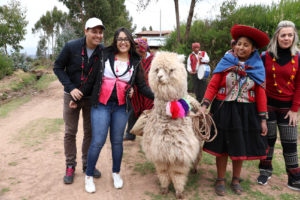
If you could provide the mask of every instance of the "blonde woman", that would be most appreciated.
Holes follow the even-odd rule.
[[[266,71],[266,91],[267,97],[269,118],[267,122],[268,130],[268,139],[269,151],[266,159],[260,161],[259,167],[260,174],[256,181],[262,185],[266,185],[272,174],[272,162],[274,147],[277,137],[277,126],[279,131],[280,137],[286,169],[288,176],[288,187],[294,190],[300,190],[300,170],[298,162],[297,143],[297,115],[300,104],[300,88],[299,57],[299,49],[297,48],[298,38],[298,34],[294,23],[290,21],[280,21],[268,47],[267,51],[262,53],[262,59],[264,63]]]

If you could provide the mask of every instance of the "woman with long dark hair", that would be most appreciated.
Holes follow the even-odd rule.
[[[131,87],[136,86],[139,92],[152,100],[154,96],[151,90],[145,83],[143,70],[140,64],[141,60],[140,56],[136,53],[134,41],[132,35],[126,28],[122,27],[115,32],[112,46],[105,48],[101,53],[100,59],[97,60],[93,66],[93,69],[86,82],[80,89],[84,95],[91,93],[91,100],[92,106],[91,113],[92,135],[92,140],[88,151],[87,166],[85,181],[85,190],[90,193],[97,191],[93,179],[93,173],[101,150],[105,143],[108,133],[110,129],[110,138],[112,150],[113,165],[112,170],[112,176],[115,188],[119,189],[123,187],[123,181],[119,173],[120,169],[123,152],[123,135],[128,118],[129,98],[129,92]]]

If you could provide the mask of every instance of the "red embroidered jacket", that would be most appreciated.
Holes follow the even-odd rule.
[[[257,109],[260,116],[266,116],[267,110],[267,100],[266,96],[265,89],[253,81],[250,77],[246,76],[246,80],[241,84],[238,83],[238,77],[236,72],[230,71],[226,71],[228,72],[215,73],[212,78],[208,85],[207,89],[204,96],[204,102],[210,104],[214,98],[219,100],[230,101],[235,101],[239,102],[244,103],[256,102]]]

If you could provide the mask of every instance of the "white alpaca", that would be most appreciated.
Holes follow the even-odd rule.
[[[192,105],[200,106],[199,104],[195,99],[188,96],[187,87],[187,74],[183,62],[184,58],[175,53],[165,52],[158,52],[152,62],[149,74],[149,84],[155,95],[154,103],[154,107],[147,121],[143,130],[142,148],[145,153],[147,158],[154,163],[162,189],[162,193],[167,193],[170,182],[172,182],[176,191],[176,198],[183,198],[183,193],[189,171],[190,168],[195,161],[199,152],[200,144],[192,128],[192,121],[190,117],[186,117],[174,119],[167,115],[166,108],[168,102],[173,101],[177,101],[182,98],[186,98],[190,100]]]

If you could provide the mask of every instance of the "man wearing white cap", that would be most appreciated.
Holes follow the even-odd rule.
[[[84,136],[82,144],[82,169],[84,173],[86,170],[87,155],[92,136],[91,131],[91,124],[90,115],[91,105],[89,97],[83,96],[79,89],[88,78],[88,74],[93,70],[91,67],[94,62],[98,59],[100,59],[100,53],[104,47],[101,43],[105,27],[100,19],[96,18],[89,18],[85,25],[85,37],[67,42],[54,63],[54,72],[64,87],[64,95],[63,116],[65,124],[64,149],[66,160],[66,173],[63,179],[65,184],[69,184],[73,183],[75,172],[75,168],[77,164],[76,159],[77,150],[76,145],[76,137],[80,112],[82,109],[83,123],[83,128]],[[72,99],[77,100],[81,99],[78,105],[75,109],[69,107],[69,103]],[[94,175],[95,178],[99,178],[102,174],[95,168]]]

